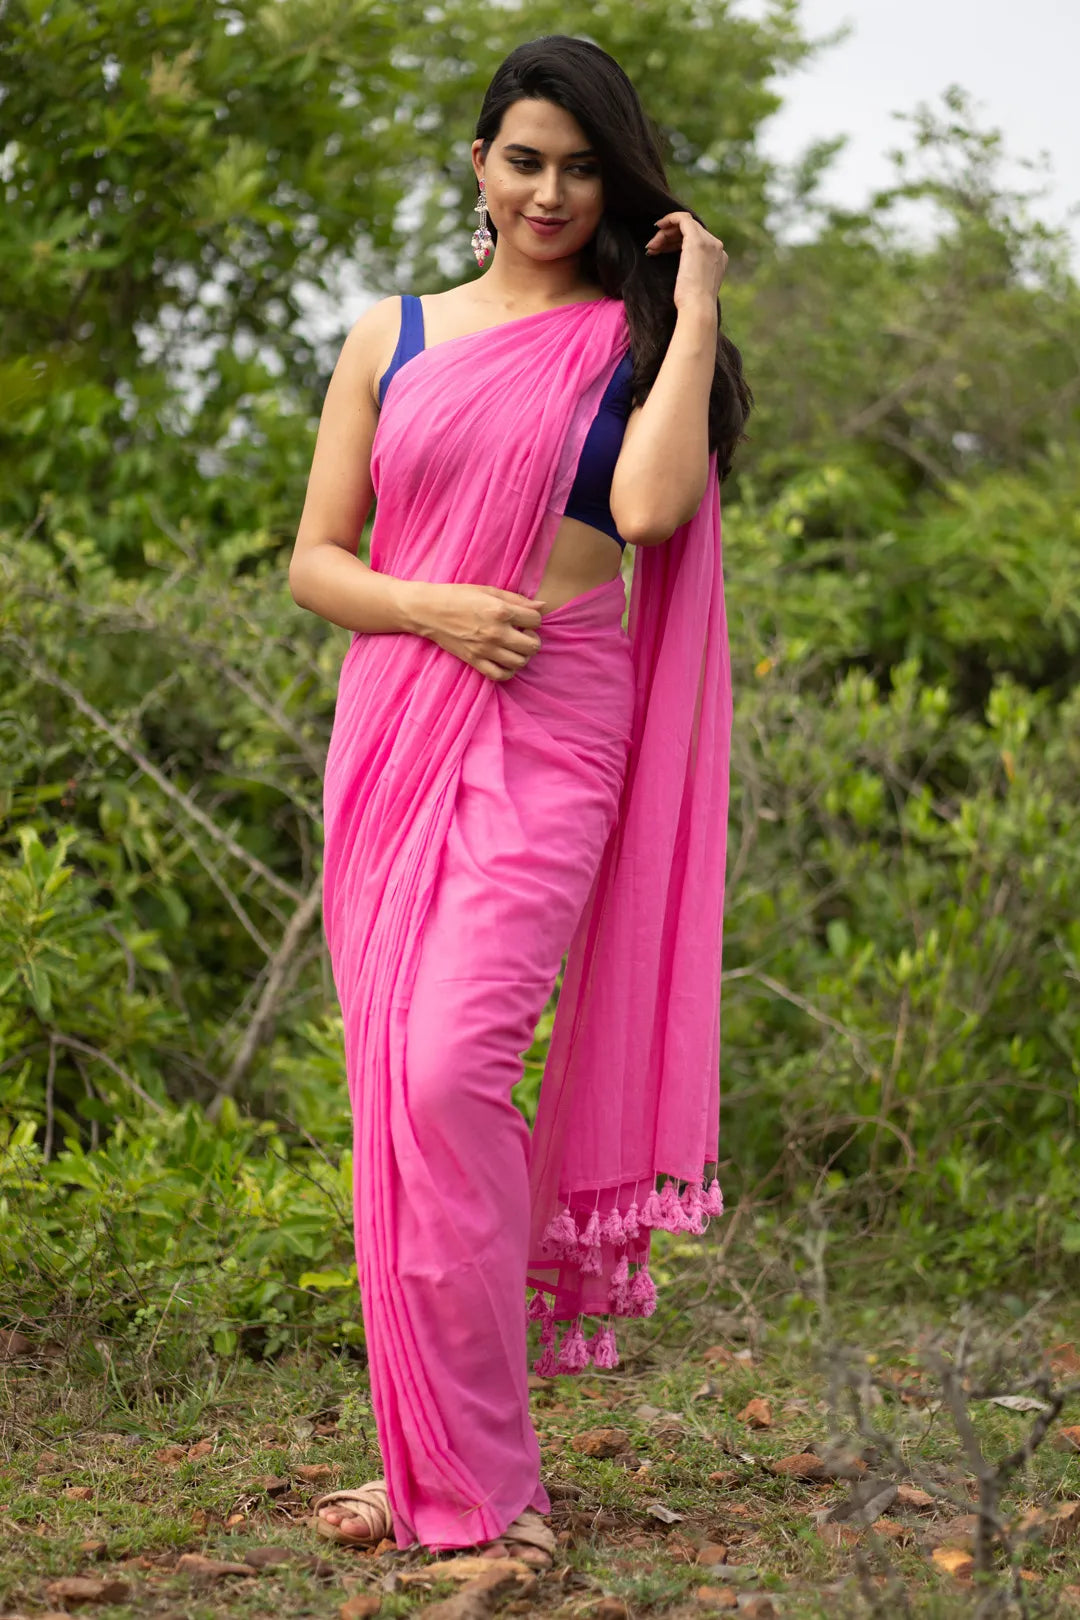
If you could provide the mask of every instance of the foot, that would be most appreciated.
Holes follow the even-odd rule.
[[[376,1480],[356,1489],[331,1492],[317,1499],[312,1505],[314,1527],[319,1534],[342,1544],[371,1546],[393,1535],[393,1523],[384,1481]]]

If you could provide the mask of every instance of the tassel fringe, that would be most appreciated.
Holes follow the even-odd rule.
[[[624,1213],[614,1206],[602,1217],[598,1208],[592,1209],[580,1230],[576,1214],[566,1206],[550,1220],[542,1238],[543,1252],[560,1262],[577,1267],[584,1276],[602,1276],[605,1270],[604,1247],[617,1255],[609,1283],[608,1306],[611,1317],[649,1317],[656,1311],[657,1291],[642,1254],[631,1272],[630,1247],[646,1241],[651,1230],[701,1235],[709,1221],[724,1214],[723,1193],[715,1175],[706,1187],[704,1179],[684,1184],[681,1194],[676,1178],[666,1178],[662,1190],[652,1187],[640,1207],[635,1199]],[[566,1329],[559,1344],[554,1304],[538,1290],[527,1306],[527,1320],[540,1324],[540,1353],[532,1365],[535,1374],[545,1377],[583,1372],[590,1364],[603,1371],[620,1365],[613,1327],[603,1324],[586,1340],[579,1319]]]

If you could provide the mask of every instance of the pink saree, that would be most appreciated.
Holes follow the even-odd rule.
[[[528,1407],[525,1284],[536,1290],[528,1315],[541,1321],[540,1372],[616,1365],[611,1317],[649,1314],[656,1298],[647,1268],[650,1230],[700,1231],[723,1202],[714,1176],[719,1108],[719,994],[731,701],[721,562],[718,483],[713,475],[699,513],[665,544],[636,553],[628,633],[621,579],[587,593],[544,616],[540,651],[509,682],[495,683],[419,636],[355,636],[343,664],[325,780],[324,922],[343,1016],[354,1139],[355,1237],[376,1420],[398,1543],[450,1548],[495,1539],[526,1506],[548,1509]],[[371,458],[377,497],[371,566],[399,577],[485,584],[536,593],[589,425],[628,340],[621,301],[605,298],[536,314],[428,348],[401,367],[388,387]],[[509,1094],[569,949],[536,1126],[531,1137]],[[582,1313],[601,1317],[586,1339]]]

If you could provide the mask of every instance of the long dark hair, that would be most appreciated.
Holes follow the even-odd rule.
[[[639,405],[647,395],[664,359],[678,314],[672,298],[680,258],[675,252],[646,256],[645,243],[655,232],[654,221],[673,210],[687,208],[670,191],[656,131],[645,113],[633,84],[615,60],[594,43],[564,35],[547,35],[516,47],[499,66],[486,91],[476,127],[485,157],[508,107],[522,98],[545,99],[563,108],[578,121],[599,158],[604,190],[604,211],[597,229],[582,254],[582,269],[608,295],[624,300],[634,365],[633,400]],[[718,330],[716,364],[709,406],[709,447],[717,451],[719,476],[725,477],[751,407],[752,395],[743,377],[740,351]]]

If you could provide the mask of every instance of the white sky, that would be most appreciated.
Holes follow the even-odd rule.
[[[834,0],[801,0],[802,31],[814,39],[848,22],[853,29],[847,41],[824,49],[814,63],[778,83],[786,105],[764,129],[764,148],[777,159],[790,160],[816,138],[847,133],[849,144],[836,161],[824,195],[844,205],[861,205],[874,187],[890,179],[887,151],[901,143],[905,129],[890,114],[913,110],[919,102],[937,103],[947,86],[959,83],[974,99],[980,125],[1000,128],[1011,157],[1036,159],[1045,152],[1051,161],[1050,192],[1036,211],[1052,225],[1069,225],[1074,244],[1080,244],[1080,217],[1069,212],[1080,208],[1080,122],[1077,83],[1080,72],[1080,0]],[[745,14],[761,14],[761,0],[740,0]]]

